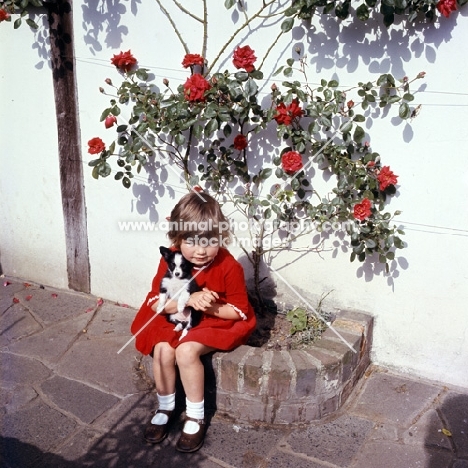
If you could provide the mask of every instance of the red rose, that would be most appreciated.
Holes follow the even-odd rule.
[[[106,117],[105,122],[105,126],[107,129],[111,127],[116,123],[117,123],[117,119],[114,115],[110,115]]]
[[[397,176],[391,171],[389,166],[384,166],[380,171],[378,176],[377,177],[380,186],[380,190],[383,191],[390,185],[394,185],[398,182],[397,181],[398,176]]]
[[[187,68],[195,65],[204,66],[205,61],[203,57],[201,55],[197,54],[186,54],[184,57],[182,64],[183,68]]]
[[[184,85],[184,94],[186,99],[191,102],[198,101],[204,101],[205,99],[204,95],[211,87],[207,80],[200,74],[195,74],[189,77]]]
[[[294,118],[298,118],[303,115],[303,111],[301,107],[299,107],[299,102],[296,98],[291,103],[291,104],[287,106],[283,103],[278,104],[276,109],[277,113],[274,117],[278,124],[289,125],[291,124]]]
[[[303,167],[302,158],[298,152],[294,151],[291,151],[284,153],[281,159],[281,164],[283,169],[286,173],[291,174],[298,172]]]
[[[371,203],[369,199],[365,198],[364,198],[361,203],[356,204],[354,207],[353,214],[355,219],[362,221],[369,217],[371,214]]]
[[[256,57],[253,50],[248,46],[242,47],[237,47],[234,52],[233,57],[233,62],[234,66],[238,69],[243,68],[249,73],[254,70],[254,65],[253,65],[257,58]]]
[[[278,124],[289,125],[290,125],[292,120],[288,113],[287,109],[284,103],[279,103],[276,109],[277,113],[274,117]]]
[[[440,0],[436,5],[437,8],[439,12],[443,15],[448,18],[452,12],[457,10],[457,4],[456,0]]]
[[[234,139],[233,145],[236,150],[244,150],[248,145],[247,138],[242,134],[238,134]]]
[[[10,14],[6,11],[4,9],[0,9],[0,22],[4,21],[10,18]]]
[[[98,154],[105,150],[105,145],[103,141],[98,137],[96,137],[88,141],[89,149],[88,148],[88,153],[93,154]]]
[[[355,104],[353,100],[349,100],[347,103],[348,108],[351,109],[354,105]]]
[[[119,69],[127,73],[137,61],[133,55],[132,55],[130,49],[126,52],[121,52],[117,55],[114,55],[112,59],[111,58],[111,63]]]

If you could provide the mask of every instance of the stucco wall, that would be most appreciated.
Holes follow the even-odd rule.
[[[372,146],[400,177],[398,195],[392,199],[389,209],[403,211],[398,220],[406,231],[407,248],[401,251],[388,276],[378,267],[349,262],[349,252],[332,237],[321,253],[283,252],[271,259],[271,275],[281,290],[288,288],[273,271],[278,271],[287,281],[315,297],[332,291],[325,304],[331,307],[353,307],[373,313],[376,319],[373,359],[378,364],[460,386],[468,386],[468,323],[465,312],[467,300],[468,220],[465,197],[468,186],[468,165],[466,161],[468,98],[465,88],[467,67],[461,57],[468,40],[467,9],[409,33],[399,25],[385,32],[379,25],[377,38],[353,26],[341,30],[334,21],[328,21],[308,40],[299,26],[278,44],[263,70],[273,70],[291,56],[293,48],[305,41],[309,64],[309,81],[337,78],[345,88],[377,77],[382,73],[413,77],[422,70],[427,73],[425,80],[415,85],[422,108],[418,118],[405,124],[396,119],[397,110],[377,114],[370,129]],[[97,91],[107,77],[117,82],[119,74],[109,62],[113,54],[131,49],[141,65],[151,69],[159,84],[165,76],[175,86],[187,77],[180,65],[184,52],[155,2],[132,5],[125,1],[110,15],[101,4],[96,11],[75,3],[75,26],[78,88],[85,177],[92,292],[97,295],[138,306],[147,291],[159,257],[158,246],[167,243],[164,232],[127,232],[119,229],[119,221],[162,221],[185,190],[179,178],[161,160],[150,181],[143,171],[128,191],[112,178],[94,181],[88,167],[87,140],[98,135],[110,144],[114,137],[114,129],[106,130],[98,118],[110,99]],[[33,46],[33,33],[26,28],[14,31],[1,25],[2,59],[1,86],[2,107],[0,184],[2,196],[1,263],[4,273],[63,287],[66,283],[66,270],[52,90],[50,71]],[[225,11],[220,1],[211,14],[209,60],[242,18]],[[242,35],[239,42],[250,45],[261,57],[271,43],[272,32],[267,27]],[[186,39],[192,53],[199,52],[202,30],[187,25]],[[21,56],[5,50],[4,44],[14,45],[21,43]],[[31,125],[20,125],[26,112]],[[228,59],[221,68],[231,66]]]

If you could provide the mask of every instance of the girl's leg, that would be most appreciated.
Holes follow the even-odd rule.
[[[153,371],[157,392],[161,396],[175,394],[176,371],[175,364],[175,349],[166,342],[161,342],[156,345],[153,352]]]
[[[193,402],[200,402],[204,400],[204,367],[200,359],[201,356],[216,350],[197,342],[186,342],[179,345],[175,351],[177,365],[179,369],[181,379],[187,399]]]
[[[186,395],[186,419],[182,433],[176,445],[177,450],[184,452],[193,452],[199,449],[203,443],[205,431],[204,396],[204,367],[200,359],[201,356],[215,350],[214,349],[196,342],[185,342],[178,346],[176,350],[176,359],[180,374],[181,379]]]
[[[175,407],[175,381],[176,377],[175,364],[175,350],[167,343],[163,342],[156,345],[153,351],[153,371],[156,385],[158,402],[158,410],[146,427],[144,437],[148,442],[155,443],[160,443],[165,439],[168,433],[168,425],[170,417]]]

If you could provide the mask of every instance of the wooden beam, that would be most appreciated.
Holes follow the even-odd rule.
[[[69,288],[88,293],[90,292],[90,271],[83,173],[81,158],[81,148],[76,85],[73,33],[73,0],[57,0],[53,2],[45,3],[48,13],[50,37],[51,61],[53,77],[57,125],[59,159],[62,203],[65,229],[68,282]]]

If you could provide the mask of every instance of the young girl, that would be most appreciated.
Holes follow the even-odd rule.
[[[178,250],[194,265],[192,274],[201,291],[191,294],[187,305],[202,312],[202,320],[181,339],[181,332],[174,331],[174,324],[169,322],[165,315],[177,313],[177,299],[166,303],[163,312],[155,317],[158,301],[160,284],[168,266],[162,257],[150,292],[132,323],[131,331],[136,337],[136,348],[145,355],[152,354],[158,402],[157,412],[146,427],[144,437],[149,443],[160,443],[166,438],[175,406],[176,368],[178,369],[186,397],[186,415],[182,433],[175,448],[182,452],[194,452],[202,446],[205,433],[204,392],[204,368],[200,359],[202,355],[218,350],[229,351],[246,342],[256,325],[254,312],[248,300],[242,267],[226,249],[220,246],[230,240],[229,224],[223,214],[217,201],[205,193],[191,192],[183,197],[171,212],[168,236],[172,243],[172,250]]]

